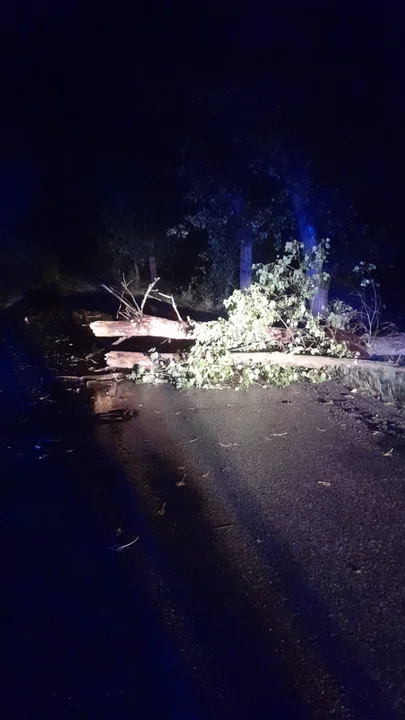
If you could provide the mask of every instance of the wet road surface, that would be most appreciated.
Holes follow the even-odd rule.
[[[247,718],[359,718],[381,720],[404,717],[405,462],[403,417],[378,402],[359,398],[334,385],[308,389],[177,392],[172,388],[121,386],[117,403],[134,411],[127,422],[104,422],[91,416],[84,393],[56,385],[39,349],[28,340],[23,327],[3,322],[0,384],[2,581],[1,600],[3,667],[0,683],[3,718],[167,718],[240,720]]]

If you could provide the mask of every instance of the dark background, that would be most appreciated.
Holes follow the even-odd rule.
[[[274,127],[286,129],[290,143],[312,161],[318,183],[329,191],[338,192],[380,236],[390,293],[396,284],[395,301],[401,303],[402,264],[405,258],[402,236],[404,221],[403,181],[404,153],[404,10],[401,2],[298,2],[237,4],[229,2],[106,3],[42,2],[36,4],[3,2],[0,13],[1,83],[0,143],[1,217],[1,251],[3,257],[21,241],[36,249],[55,247],[69,269],[89,264],[96,240],[96,226],[103,207],[117,197],[136,198],[148,216],[155,215],[163,227],[178,219],[181,190],[177,172],[183,147],[192,148],[201,158],[221,155],[221,138],[232,133],[242,138],[252,132],[272,133]]]

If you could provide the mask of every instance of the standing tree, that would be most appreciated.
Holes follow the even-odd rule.
[[[313,184],[311,180],[310,165],[307,161],[298,160],[298,153],[288,150],[286,141],[282,142],[266,138],[255,138],[252,149],[256,156],[251,165],[254,172],[270,179],[272,184],[278,183],[283,194],[285,205],[283,212],[293,226],[303,246],[306,258],[310,259],[319,239],[316,229],[316,220]],[[328,299],[327,283],[325,281],[316,287],[312,302],[312,311],[314,315],[322,314],[327,305]],[[312,264],[308,262],[308,272],[318,279],[323,276],[321,267],[317,268],[316,274]]]
[[[162,262],[165,249],[163,234],[138,212],[127,208],[121,203],[104,213],[102,221],[103,228],[102,233],[104,246],[108,261],[111,265],[115,274],[125,274],[128,279],[135,281],[138,286],[140,282],[140,268],[145,265],[148,269],[150,281],[156,280],[157,274],[157,260]]]
[[[300,153],[292,149],[287,151],[287,141],[276,142],[261,139],[255,141],[256,155],[251,168],[265,182],[270,181],[269,192],[274,183],[279,184],[279,197],[283,198],[282,217],[287,218],[294,235],[299,239],[302,244],[307,262],[307,273],[313,278],[314,288],[311,310],[314,315],[323,315],[328,304],[328,296],[331,276],[338,266],[346,264],[353,266],[354,258],[350,248],[355,238],[357,253],[360,240],[364,239],[364,225],[360,222],[351,206],[343,200],[339,193],[321,189],[314,179],[310,162],[302,157]],[[317,253],[318,264],[313,265],[314,251],[318,247],[322,238],[332,238],[334,252],[329,258],[327,267],[322,259],[323,253]],[[365,251],[369,247],[365,243]]]
[[[209,268],[208,277],[208,291],[217,300],[225,298],[236,285],[237,270],[239,269],[239,288],[244,289],[250,286],[252,270],[253,248],[273,235],[274,239],[280,230],[278,217],[275,212],[276,200],[265,206],[260,205],[250,191],[221,183],[220,173],[217,178],[211,173],[207,172],[196,178],[195,174],[187,173],[187,177],[192,187],[185,198],[191,206],[191,211],[185,215],[184,221],[167,232],[171,235],[178,234],[185,238],[192,228],[206,232],[208,241]]]

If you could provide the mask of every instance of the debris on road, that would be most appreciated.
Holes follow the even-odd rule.
[[[139,536],[132,541],[128,543],[123,545],[113,546],[114,547],[110,548],[116,552],[120,552],[132,546],[139,540]]]

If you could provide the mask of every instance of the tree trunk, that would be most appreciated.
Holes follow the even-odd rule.
[[[94,321],[90,323],[90,328],[96,337],[107,337],[126,338],[146,336],[153,337],[161,337],[178,340],[191,340],[195,339],[195,334],[193,329],[184,321],[180,322],[163,318],[145,315],[141,322],[133,321]],[[282,345],[290,341],[292,336],[292,332],[283,328],[270,327],[267,330],[268,339]]]
[[[149,256],[149,265],[150,279],[152,283],[157,277],[156,259],[155,256],[150,255],[152,256]]]
[[[98,337],[115,337],[125,338],[145,336],[156,337],[162,337],[172,339],[192,339],[193,335],[192,331],[187,323],[148,315],[144,315],[141,321],[95,321],[89,324],[93,333]]]
[[[137,288],[139,288],[140,282],[140,273],[139,266],[137,262],[134,262],[134,269],[135,283]]]
[[[291,191],[291,197],[294,211],[300,235],[300,239],[304,246],[305,253],[311,254],[313,249],[316,245],[316,236],[315,229],[308,216],[306,208],[306,200],[304,196],[296,190]]]
[[[291,194],[292,202],[300,235],[300,239],[304,246],[304,252],[310,256],[317,244],[315,229],[309,218],[306,208],[307,201],[303,194],[299,193],[297,190],[293,190]],[[314,316],[325,314],[325,309],[328,304],[328,287],[317,285],[311,303],[311,311]],[[307,267],[307,275],[312,276],[316,273],[322,272],[322,267],[315,269]]]
[[[251,283],[252,263],[252,239],[245,237],[241,240],[240,249],[240,289],[243,290],[249,287]]]
[[[328,303],[328,287],[317,287],[314,295],[311,302],[311,311],[312,315],[317,316],[325,316]]]
[[[242,364],[250,362],[288,367],[303,367],[317,369],[327,366],[331,367],[338,366],[345,366],[370,367],[370,360],[357,360],[349,358],[335,358],[327,356],[297,355],[274,351],[276,352],[231,352],[228,357],[233,364]],[[135,366],[141,366],[150,368],[154,365],[149,355],[137,352],[112,351],[105,354],[107,366],[118,369],[131,369]],[[162,359],[175,359],[180,356],[177,354],[166,353],[161,355]],[[402,369],[405,374],[405,367]]]
[[[131,369],[135,366],[140,366],[148,368],[152,367],[153,363],[149,355],[141,352],[117,351],[109,351],[105,356],[107,367],[122,369]],[[164,360],[168,360],[179,357],[178,354],[168,353],[163,353],[159,356]]]

